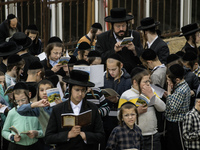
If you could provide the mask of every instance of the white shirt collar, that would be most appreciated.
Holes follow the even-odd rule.
[[[59,62],[59,58],[57,61],[53,61],[49,59],[49,62],[52,66],[53,67]]]
[[[82,99],[76,106],[71,100],[70,103],[74,113],[75,111],[74,110],[78,109],[79,111],[78,110],[79,113],[75,115],[77,115],[81,112],[80,111],[82,104]]]
[[[166,65],[162,64],[158,66],[157,66],[152,69],[152,72],[159,68],[164,68],[165,66]]]
[[[149,49],[153,43],[158,37],[157,35],[154,40],[150,43],[147,41],[148,47]]]

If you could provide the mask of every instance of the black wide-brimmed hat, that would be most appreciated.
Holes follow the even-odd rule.
[[[140,21],[141,25],[142,26],[137,27],[137,30],[146,30],[157,26],[161,23],[157,21],[156,23],[152,17],[147,17],[145,18],[144,18]]]
[[[0,45],[0,57],[7,56],[14,54],[15,54],[21,50],[22,50],[23,47],[22,46],[18,46],[15,42],[8,41],[10,42],[5,42],[1,44]]]
[[[28,37],[25,33],[21,32],[18,32],[14,33],[14,34],[10,40],[11,41],[13,41],[18,45],[24,46],[23,47],[22,51],[23,50],[24,50],[28,48],[32,45],[32,41],[31,38]]]
[[[114,8],[110,10],[110,16],[108,16],[104,18],[105,22],[109,22],[113,23],[124,22],[128,21],[134,18],[134,17],[135,16],[126,14],[126,9],[124,8]]]
[[[178,35],[180,36],[184,36],[191,35],[195,33],[200,30],[200,28],[199,28],[197,23],[192,23],[194,24],[189,24],[185,26],[184,26],[181,28],[182,34]]]
[[[89,80],[89,73],[88,73],[84,71],[76,70],[72,70],[70,73],[70,77],[63,77],[63,78],[62,80],[67,83],[69,84],[85,87],[94,87],[95,85],[95,84],[87,80]]]

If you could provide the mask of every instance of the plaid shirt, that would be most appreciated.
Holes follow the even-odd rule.
[[[131,129],[125,124],[124,123],[123,127],[119,126],[115,127],[110,135],[110,136],[108,140],[106,150],[121,150],[126,149],[135,148],[139,150],[143,148],[141,148],[142,142],[142,133],[140,128],[136,125],[135,124],[133,129]]]
[[[200,66],[197,66],[199,67],[192,72],[195,73],[197,77],[200,77]]]
[[[183,127],[183,139],[186,141],[184,141],[186,148],[196,149],[200,150],[200,112],[199,112],[194,108],[189,112],[188,112],[184,118]]]
[[[183,121],[183,119],[186,114],[189,110],[190,100],[190,89],[188,85],[185,80],[184,81],[175,86],[175,90],[174,90],[173,94],[167,96],[166,104],[166,108],[165,115],[167,120],[173,122]]]

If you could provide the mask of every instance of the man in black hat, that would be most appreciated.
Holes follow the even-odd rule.
[[[56,149],[59,150],[67,149],[86,150],[98,150],[98,145],[104,138],[104,134],[103,127],[100,115],[97,107],[96,105],[92,103],[87,101],[86,96],[87,87],[93,87],[94,83],[88,81],[90,75],[86,72],[77,70],[72,70],[70,75],[70,79],[69,77],[65,77],[64,76],[63,81],[68,83],[69,84],[69,95],[70,95],[68,100],[55,106],[52,111],[46,131],[45,139],[47,144],[56,144]],[[78,115],[83,112],[84,112],[88,110],[92,110],[91,124],[87,126],[82,126],[76,125],[72,127],[62,128],[61,114],[65,113],[74,113],[72,114]]]
[[[142,64],[141,63],[138,57],[140,56],[143,51],[143,49],[140,41],[140,37],[139,33],[133,30],[128,31],[128,21],[134,18],[132,15],[128,15],[126,14],[126,10],[123,8],[114,8],[110,10],[111,16],[107,16],[104,20],[111,23],[112,27],[112,29],[97,36],[97,41],[95,50],[99,51],[101,54],[103,64],[104,63],[105,63],[109,55],[116,53],[117,53],[122,57],[122,61],[124,65],[124,68],[128,71],[130,69],[129,74],[133,67],[134,67],[138,64]],[[124,46],[120,46],[121,42],[124,37],[133,37],[133,41],[128,43],[128,45]]]
[[[137,27],[138,30],[142,30],[144,34],[144,39],[148,40],[146,41],[145,42],[145,47],[143,48],[150,48],[155,51],[158,56],[159,60],[162,62],[160,63],[166,64],[167,58],[169,55],[169,49],[166,43],[157,35],[156,28],[160,23],[161,22],[155,22],[153,18],[152,17],[148,17],[141,20],[141,26]]]
[[[17,46],[15,42],[5,42],[1,44],[0,45],[0,57],[4,58],[3,59],[0,64],[0,71],[1,71],[5,74],[7,70],[7,60],[10,55],[15,54],[20,51],[23,47],[21,46]]]
[[[14,41],[17,45],[22,46],[23,46],[22,50],[17,53],[19,55],[24,59],[25,63],[24,70],[22,76],[20,78],[21,80],[26,81],[28,75],[27,74],[28,68],[32,62],[37,61],[39,61],[39,58],[34,56],[29,53],[28,54],[29,48],[32,44],[32,40],[24,33],[22,32],[18,32],[13,35],[13,36],[10,40],[10,41]]]
[[[78,41],[77,46],[73,54],[74,56],[78,56],[77,55],[78,48],[80,43],[85,42],[87,42],[90,46],[91,44],[91,49],[94,50],[95,50],[95,47],[97,36],[98,35],[102,33],[102,25],[99,23],[96,23],[92,24],[92,25],[88,33],[85,35]]]
[[[21,26],[16,17],[14,14],[10,14],[6,17],[8,18],[0,24],[0,43],[2,43],[6,41],[7,40],[8,42],[8,39],[6,39],[12,37],[13,34],[17,32],[21,31]]]

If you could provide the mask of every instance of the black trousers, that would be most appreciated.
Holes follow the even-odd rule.
[[[34,144],[27,146],[25,146],[13,143],[14,142],[10,142],[8,148],[8,150],[42,150],[42,148],[39,143],[40,142],[37,142]]]

